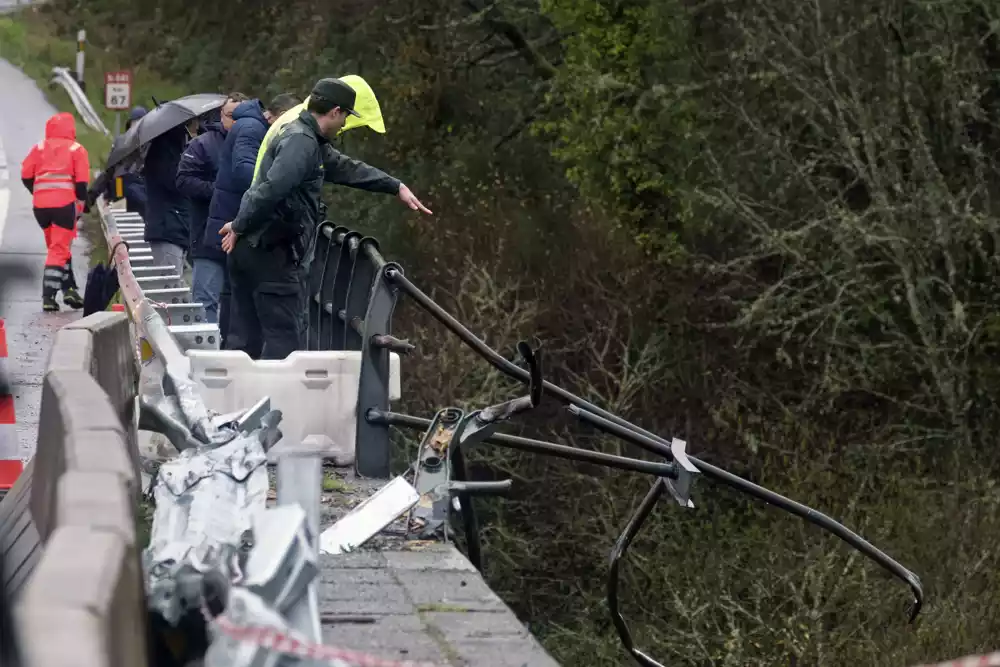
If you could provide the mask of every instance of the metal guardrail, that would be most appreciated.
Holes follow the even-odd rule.
[[[327,221],[319,226],[309,273],[310,311],[307,347],[311,350],[351,350],[363,353],[359,387],[359,416],[369,410],[389,411],[390,351],[406,356],[416,348],[408,342],[391,335],[391,321],[399,290],[385,279],[387,269],[403,273],[398,264],[388,262],[382,257],[377,240]],[[355,440],[358,444],[356,468],[359,474],[370,477],[387,478],[390,474],[391,447],[388,429],[365,419],[357,419]]]
[[[69,95],[80,116],[88,127],[110,137],[111,133],[104,124],[69,69],[61,67],[55,67],[51,70],[53,74],[51,82],[62,87]]]

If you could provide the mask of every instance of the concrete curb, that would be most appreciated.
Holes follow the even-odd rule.
[[[7,497],[0,504],[0,547],[7,590],[15,599],[14,613],[24,667],[143,667],[147,662],[145,600],[134,513],[139,491],[138,457],[134,426],[135,364],[131,356],[128,318],[121,313],[97,313],[67,326],[58,333],[50,358],[44,382],[37,453]]]

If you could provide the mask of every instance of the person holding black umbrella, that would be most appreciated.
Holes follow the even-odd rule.
[[[427,214],[431,213],[403,183],[380,170],[339,153],[328,143],[344,125],[348,115],[360,116],[355,109],[356,91],[341,80],[328,78],[318,81],[311,92],[309,104],[266,148],[257,178],[244,197],[235,220],[222,226],[223,248],[229,255],[232,308],[228,349],[241,349],[254,359],[283,359],[294,350],[304,349],[308,314],[305,272],[313,247],[317,225],[321,222],[323,181],[398,197],[408,208]]]
[[[155,265],[160,266],[173,266],[179,275],[183,275],[185,255],[189,247],[190,221],[186,198],[176,185],[177,169],[189,137],[188,129],[183,125],[171,129],[153,140],[150,144],[143,166],[142,173],[145,182],[147,199],[144,239],[149,243]]]
[[[142,162],[142,174],[146,187],[145,241],[149,243],[156,264],[173,266],[182,276],[190,235],[186,197],[176,187],[176,173],[181,156],[189,140],[194,134],[201,118],[223,106],[227,99],[226,94],[204,93],[187,96],[159,104],[135,123],[115,144],[107,161],[107,170],[132,163],[146,146]]]

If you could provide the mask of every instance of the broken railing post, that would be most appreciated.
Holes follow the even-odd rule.
[[[322,442],[317,438],[306,438],[303,442],[296,445],[284,442],[275,448],[274,454],[277,459],[277,502],[280,506],[298,504],[304,510],[314,546],[318,553],[318,537],[320,530],[320,512],[323,477],[323,453],[315,443]]]
[[[284,443],[277,446],[274,453],[277,457],[277,504],[282,507],[292,505],[300,507],[304,511],[307,538],[313,559],[319,556],[320,513],[323,478],[323,455],[322,446],[326,438],[308,437],[298,444]],[[288,609],[287,614],[290,625],[314,642],[321,641],[317,583],[311,580],[299,600]]]

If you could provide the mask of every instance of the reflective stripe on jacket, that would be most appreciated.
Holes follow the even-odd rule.
[[[89,157],[85,148],[76,141],[75,119],[68,113],[59,113],[47,120],[44,140],[33,146],[21,166],[21,179],[32,183],[33,203],[34,208],[58,208],[77,202],[79,190],[86,191],[86,186],[89,182]]]

